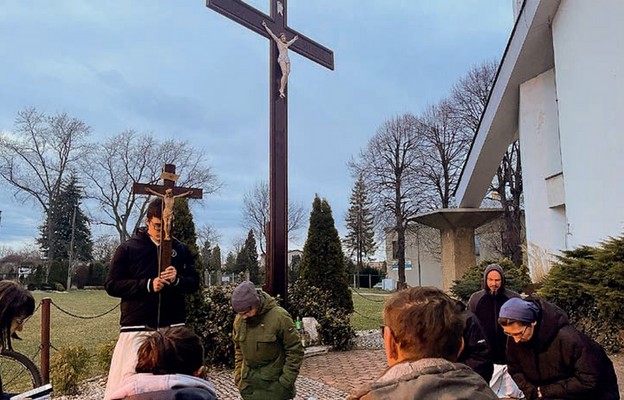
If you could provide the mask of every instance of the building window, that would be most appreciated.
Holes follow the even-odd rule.
[[[475,250],[475,254],[478,258],[480,255],[480,243],[481,239],[480,235],[476,234],[475,234],[474,238]]]
[[[398,241],[392,241],[392,259],[396,260],[397,258],[398,260]]]

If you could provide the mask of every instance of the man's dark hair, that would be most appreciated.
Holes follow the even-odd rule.
[[[150,219],[154,217],[161,219],[162,217],[162,207],[163,207],[161,198],[156,198],[149,203],[147,210],[147,214],[146,216],[148,220],[152,220]]]
[[[136,373],[151,373],[156,375],[173,374],[180,374],[193,375],[202,367],[204,353],[200,338],[188,328],[184,327],[174,327],[156,331],[149,336],[145,338],[138,351],[138,359],[136,367]]]
[[[19,338],[15,333],[11,335],[11,326],[15,318],[28,318],[34,313],[35,305],[35,301],[31,293],[20,285],[15,282],[6,280],[0,282],[0,343],[3,350],[12,350],[11,338]]]
[[[384,324],[389,327],[396,342],[401,345],[402,350],[410,354],[410,359],[417,360],[425,358],[443,358],[454,362],[457,358],[461,345],[464,323],[457,309],[456,302],[443,292],[435,287],[414,287],[396,293],[387,300],[384,309]]]

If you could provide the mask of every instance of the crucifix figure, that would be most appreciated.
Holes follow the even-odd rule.
[[[134,183],[132,189],[133,193],[140,194],[155,195],[161,197],[163,202],[161,234],[159,272],[163,266],[168,267],[171,262],[171,233],[173,218],[173,210],[175,198],[185,197],[197,199],[202,199],[202,188],[186,188],[174,186],[179,176],[175,174],[175,165],[171,164],[165,164],[161,176],[163,180],[163,185],[155,185],[138,183]]]
[[[282,72],[282,76],[280,82],[280,86],[279,91],[281,99],[286,97],[284,92],[287,82],[290,71],[290,60],[288,54],[288,49],[298,38],[297,34],[292,40],[288,41],[284,32],[281,32],[279,38],[275,35],[267,25],[263,19],[262,24],[273,39],[277,46],[279,51],[279,55],[277,60],[279,65]]]
[[[167,188],[164,194],[158,192],[148,187],[145,189],[150,193],[157,196],[161,197],[163,200],[163,210],[162,214],[163,218],[163,223],[162,228],[164,231],[164,240],[171,240],[171,229],[174,216],[173,208],[175,203],[175,198],[185,197],[193,193],[192,189],[178,195],[173,195],[173,189]]]
[[[269,32],[283,32],[288,37],[298,38],[287,46],[283,51],[291,50],[331,70],[334,70],[334,56],[331,50],[317,43],[287,26],[287,7],[286,0],[270,0],[270,17],[240,0],[207,0],[207,7],[227,17],[270,40],[270,200],[270,216],[267,249],[267,268],[265,289],[273,296],[278,295],[286,301],[286,289],[288,272],[287,257],[287,185],[288,181],[287,166],[287,111],[286,84],[288,73],[284,73],[279,61],[281,52],[276,41]],[[282,88],[282,80],[285,76],[284,84]]]

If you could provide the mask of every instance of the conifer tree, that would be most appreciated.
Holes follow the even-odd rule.
[[[257,284],[260,283],[258,260],[258,256],[255,238],[252,230],[250,229],[246,240],[236,257],[236,266],[234,272],[237,273],[242,273],[249,272],[249,280]]]
[[[73,244],[73,260],[91,261],[93,246],[89,220],[81,209],[81,202],[83,198],[83,188],[79,184],[77,176],[72,173],[62,186],[59,195],[52,200],[49,206],[48,218],[40,228],[41,235],[38,240],[41,249],[50,262],[55,261],[68,260],[72,238],[72,228],[74,237]],[[50,223],[54,228],[52,240],[48,240]],[[54,247],[54,253],[50,254],[50,246]],[[75,221],[74,218],[74,208],[75,210]]]
[[[253,283],[258,284],[260,283],[260,275],[258,259],[258,255],[256,241],[254,235],[253,230],[250,229],[244,247],[244,249],[247,254],[247,269],[249,272],[249,278]]]
[[[332,304],[328,304],[327,307],[334,307],[342,309],[350,313],[354,309],[348,282],[348,277],[345,269],[344,258],[340,239],[333,218],[331,208],[326,200],[316,195],[313,203],[313,207],[311,212],[307,239],[304,248],[299,275],[299,279],[303,281],[305,286],[313,286],[331,293]]]
[[[174,205],[174,217],[173,221],[172,234],[174,238],[188,246],[190,252],[195,264],[195,268],[199,276],[200,291],[185,296],[185,304],[188,322],[192,324],[197,323],[200,317],[197,313],[203,302],[202,288],[204,287],[204,281],[202,264],[199,249],[197,245],[197,236],[194,221],[188,205],[188,199],[184,198],[176,198]]]
[[[212,271],[220,271],[221,269],[221,251],[219,246],[218,244],[213,247],[211,254],[210,269]]]
[[[374,229],[373,216],[371,212],[371,202],[368,197],[366,191],[365,183],[361,175],[359,176],[352,190],[350,201],[350,206],[346,218],[346,224],[348,232],[344,241],[344,245],[350,252],[351,259],[355,256],[356,264],[356,273],[359,274],[363,267],[363,260],[370,257],[376,251],[376,244],[374,238]],[[359,283],[359,276],[357,281]]]
[[[199,249],[197,245],[197,236],[194,221],[188,205],[188,199],[184,198],[176,198],[174,205],[173,236],[179,241],[187,245],[195,261],[197,272],[201,271],[201,261],[199,255]]]

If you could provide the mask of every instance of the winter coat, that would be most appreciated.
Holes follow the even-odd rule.
[[[303,359],[304,352],[300,337],[288,312],[278,305],[275,300],[265,292],[258,290],[262,301],[255,316],[245,319],[237,315],[234,322],[233,337],[235,348],[235,364],[234,379],[242,397],[246,400],[256,399],[261,400],[270,400],[292,399],[295,394],[295,381],[298,375]]]
[[[468,310],[475,314],[478,318],[491,350],[493,362],[496,364],[505,364],[505,349],[507,338],[502,328],[498,323],[498,318],[500,309],[505,302],[513,297],[521,297],[518,293],[505,288],[505,277],[504,272],[500,266],[494,264],[487,267],[483,276],[483,284],[484,289],[474,293],[470,298],[467,304]],[[487,285],[487,275],[493,270],[498,271],[501,276],[501,286],[494,296]]]
[[[450,362],[444,359],[436,358],[429,358],[416,361],[404,361],[396,364],[386,370],[383,375],[374,382],[366,385],[354,395],[350,396],[348,400],[384,400],[389,399],[404,400],[408,399],[427,400],[451,399],[458,400],[497,400],[498,398],[481,376],[464,364]]]
[[[156,375],[145,373],[140,373],[128,377],[123,380],[120,387],[112,393],[111,399],[142,400],[167,400],[182,399],[205,400],[217,400],[216,393],[213,385],[204,379],[182,374]]]
[[[177,269],[177,278],[174,283],[167,285],[158,293],[152,292],[152,280],[158,276],[158,248],[150,238],[145,228],[140,228],[129,240],[121,244],[117,249],[112,259],[105,286],[107,293],[114,297],[121,297],[121,326],[137,326],[162,327],[185,322],[185,307],[184,294],[196,291],[199,287],[199,277],[194,267],[193,259],[186,245],[174,239],[172,243],[172,265]],[[158,321],[159,293],[161,297],[160,302],[160,324]],[[163,266],[163,270],[168,266]]]
[[[461,313],[465,321],[465,327],[463,333],[464,347],[458,358],[457,362],[464,363],[470,367],[488,382],[491,380],[493,373],[493,364],[491,352],[484,333],[476,315],[466,309]]]
[[[507,354],[509,373],[528,399],[537,399],[537,387],[539,387],[543,399],[597,399],[604,400],[619,399],[617,380],[612,363],[600,345],[570,325],[567,315],[555,305],[542,300],[534,300],[540,309],[532,337],[529,341],[516,343],[511,338],[507,345]]]

